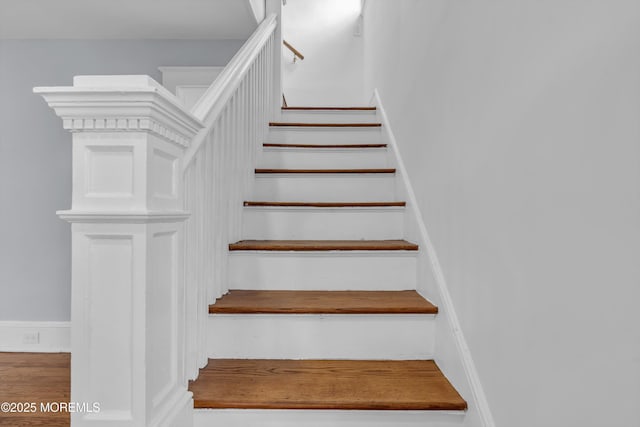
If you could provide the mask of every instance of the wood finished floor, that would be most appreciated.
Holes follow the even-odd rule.
[[[190,384],[190,389],[194,394],[195,408],[288,409],[396,410],[463,410],[467,407],[466,403],[441,372],[433,360],[392,361],[366,360],[338,360],[210,359],[208,365],[201,370],[198,380]]]
[[[34,413],[8,413],[0,412],[0,427],[35,427],[39,426],[56,427],[70,427],[70,417],[68,413],[40,412],[40,403],[55,402],[70,402],[70,353],[12,353],[0,352],[0,402],[35,402],[38,410]]]
[[[434,314],[438,311],[436,307],[413,290],[401,291],[298,291],[276,290],[231,290],[209,307],[209,313],[235,313],[254,314],[261,313],[284,314]]]

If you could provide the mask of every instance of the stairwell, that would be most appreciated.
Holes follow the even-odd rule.
[[[229,292],[210,306],[206,335],[208,363],[189,387],[194,396],[195,425],[279,426],[407,425],[415,422],[432,426],[459,421],[468,405],[434,363],[435,317],[439,309],[416,291],[416,256],[419,246],[404,239],[404,201],[397,199],[395,171],[373,107],[355,108],[286,108],[282,109],[282,122],[272,123],[255,173],[252,198],[245,201],[242,222],[242,240],[229,243]]]
[[[72,224],[72,323],[71,400],[81,402],[102,402],[100,415],[71,413],[73,427],[100,425],[140,427],[238,426],[293,426],[318,427],[491,425],[478,378],[423,223],[418,220],[415,198],[377,91],[375,107],[347,108],[280,107],[282,93],[280,0],[269,0],[269,15],[192,107],[147,76],[76,76],[72,87],[35,87],[73,135],[73,193],[71,209],[57,213]]]

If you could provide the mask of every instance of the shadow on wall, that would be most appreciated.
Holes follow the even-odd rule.
[[[366,101],[363,82],[363,43],[360,34],[360,24],[361,0],[287,0],[286,5],[283,9],[283,38],[304,55],[304,60],[293,61],[294,55],[289,49],[283,46],[283,87],[289,106],[312,105],[320,106],[329,105],[364,105]]]

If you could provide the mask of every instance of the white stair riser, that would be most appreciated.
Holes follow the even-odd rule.
[[[306,202],[325,201],[346,202],[359,201],[363,202],[370,201],[395,201],[395,174],[284,174],[280,175],[272,174],[256,174],[253,200],[266,201],[293,201]]]
[[[416,253],[412,251],[341,251],[319,252],[231,251],[229,258],[229,289],[271,290],[412,290],[416,288]]]
[[[391,359],[398,360],[421,359],[432,359],[434,354],[435,317],[431,315],[388,314],[384,315],[307,315],[269,314],[216,314],[210,316],[207,329],[208,358],[234,358],[301,359]]]
[[[371,144],[382,143],[382,133],[380,127],[356,127],[352,128],[340,127],[271,127],[268,134],[267,142],[274,143],[318,144]]]
[[[375,110],[366,110],[362,111],[354,110],[339,111],[323,110],[283,110],[281,121],[286,122],[309,123],[374,123],[378,122]]]
[[[227,427],[426,427],[451,427],[464,425],[465,411],[397,411],[357,410],[286,410],[220,409],[196,409],[194,413],[194,427],[212,427],[216,426]]]
[[[383,168],[388,167],[388,153],[386,148],[373,148],[355,149],[333,148],[320,149],[310,148],[279,148],[265,147],[260,163],[261,168],[315,169],[331,169],[342,168],[346,169],[361,168]]]
[[[404,209],[399,208],[282,208],[245,207],[243,214],[243,239],[250,239],[302,240],[341,239],[350,239],[354,240],[365,239],[398,239],[403,238],[403,225]]]

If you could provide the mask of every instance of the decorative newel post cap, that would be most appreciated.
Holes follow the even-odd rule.
[[[185,108],[178,99],[161,85],[150,77],[145,75],[126,75],[122,76],[74,76],[74,85],[70,87],[36,87],[33,92],[41,95],[49,105],[63,121],[63,127],[73,132],[105,132],[140,131],[152,133],[185,148],[189,146],[196,134],[205,126],[189,112]]]

